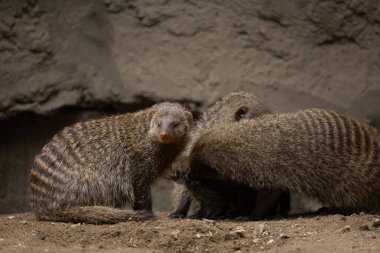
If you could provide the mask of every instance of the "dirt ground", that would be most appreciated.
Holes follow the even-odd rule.
[[[129,253],[140,252],[252,252],[260,251],[271,252],[380,252],[380,227],[375,227],[374,223],[379,216],[364,214],[347,216],[337,215],[296,217],[285,219],[250,222],[199,220],[171,220],[165,217],[164,213],[158,214],[157,220],[144,222],[130,222],[111,225],[97,225],[44,222],[36,221],[32,213],[0,216],[0,252],[106,252],[112,253],[125,252]]]

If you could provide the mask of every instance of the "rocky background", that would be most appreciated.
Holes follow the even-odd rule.
[[[0,213],[22,212],[28,209],[26,190],[27,173],[34,155],[55,132],[73,122],[118,112],[133,111],[163,100],[177,100],[187,104],[197,113],[230,91],[243,90],[252,92],[279,111],[286,111],[309,107],[326,107],[355,116],[380,127],[380,3],[376,0],[265,0],[102,0],[15,0],[0,0]],[[170,196],[166,193],[156,197],[156,209],[163,210],[169,209]],[[162,183],[158,187],[166,190],[168,184]]]

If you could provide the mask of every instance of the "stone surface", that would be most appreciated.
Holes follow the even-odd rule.
[[[162,100],[178,100],[186,103],[193,109],[199,111],[230,91],[241,90],[252,91],[280,112],[309,107],[328,107],[357,117],[380,127],[380,29],[380,3],[375,0],[356,0],[352,1],[330,0],[323,1],[313,0],[232,0],[228,1],[214,0],[102,0],[22,0],[18,1],[4,0],[0,2],[0,141],[0,212],[5,212],[25,209],[25,184],[27,172],[33,156],[48,138],[59,129],[68,124],[86,117],[87,110],[96,110],[95,118],[106,111],[132,111]],[[71,108],[69,113],[61,108]]]
[[[4,118],[23,111],[45,113],[64,107],[95,107],[139,104],[144,101],[153,101],[171,99],[190,102],[197,106],[209,104],[229,91],[242,89],[254,92],[282,111],[296,108],[314,106],[332,107],[338,110],[355,114],[378,122],[379,112],[380,76],[380,4],[375,0],[362,1],[318,0],[223,1],[213,0],[182,1],[153,0],[55,1],[47,0],[11,1],[0,1],[0,116]]]

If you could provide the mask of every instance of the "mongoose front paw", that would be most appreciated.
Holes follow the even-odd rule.
[[[247,216],[240,216],[235,218],[234,219],[234,220],[239,221],[249,221],[253,219]]]
[[[185,218],[185,215],[181,213],[174,212],[172,213],[171,213],[167,216],[171,219],[181,219]]]
[[[239,216],[235,218],[234,219],[234,220],[239,221],[257,221],[265,219],[264,217],[254,215],[251,215],[247,216]]]
[[[204,217],[198,214],[194,214],[187,217],[190,219],[199,219],[197,220],[204,218]]]

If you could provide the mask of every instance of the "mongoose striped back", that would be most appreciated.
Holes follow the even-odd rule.
[[[198,167],[211,168],[221,174],[239,182],[249,185],[255,188],[278,189],[303,193],[312,198],[318,199],[321,203],[343,211],[367,211],[380,210],[380,175],[379,142],[376,130],[368,125],[360,123],[356,120],[329,110],[313,109],[298,112],[264,116],[256,120],[249,120],[236,124],[227,124],[211,129],[201,137],[194,147],[191,159],[191,169]]]
[[[365,124],[360,123],[354,119],[332,111],[322,110],[307,110],[299,113],[300,124],[299,122],[300,131],[305,132],[305,135],[299,135],[300,137],[307,138],[307,136],[321,136],[321,141],[317,143],[315,139],[311,139],[313,145],[310,145],[311,151],[316,152],[318,148],[329,148],[334,153],[338,155],[348,155],[347,159],[358,160],[362,160],[371,163],[375,162],[379,160],[379,143],[377,139],[377,130]]]
[[[113,150],[123,147],[123,142],[127,143],[128,134],[122,123],[124,117],[120,116],[105,119],[85,122],[76,124],[61,131],[48,143],[44,146],[42,150],[36,157],[30,173],[31,204],[49,209],[56,208],[61,208],[69,203],[79,205],[86,203],[86,205],[120,205],[127,201],[126,197],[118,199],[121,203],[112,203],[117,199],[113,198],[119,189],[112,189],[111,185],[104,184],[97,180],[100,175],[104,175],[104,180],[110,181],[113,180],[122,180],[113,177],[107,178],[111,169],[115,172],[121,173],[126,165],[125,159],[121,159]],[[72,193],[66,188],[81,188],[81,190]],[[95,197],[91,195],[95,191],[101,193]],[[100,173],[92,172],[98,169]],[[132,185],[125,185],[126,189]]]
[[[128,201],[135,210],[144,210],[151,213],[151,198],[150,187],[154,180],[159,177],[186,145],[188,137],[187,133],[192,121],[192,114],[177,103],[161,103],[142,111],[79,123],[64,129],[53,137],[51,141],[47,143],[36,157],[30,173],[29,184],[32,209],[39,219],[50,220],[95,223],[113,223],[133,219],[151,218],[152,214],[116,209],[125,205]]]

